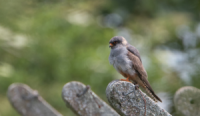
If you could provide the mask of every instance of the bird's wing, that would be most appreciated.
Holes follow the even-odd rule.
[[[141,58],[131,52],[127,52],[129,53],[127,54],[129,59],[132,61],[132,67],[137,73],[137,74],[141,79],[142,80],[147,81],[147,74],[144,68],[140,59]]]
[[[148,93],[149,91],[151,95],[158,100],[162,102],[160,98],[155,94],[151,86],[150,85],[150,84],[147,79],[148,77],[146,72],[142,64],[140,57],[139,57],[135,54],[129,51],[127,55],[128,57],[132,62],[132,67],[136,72],[137,76],[138,74],[139,80],[144,84],[142,85],[146,90],[147,88]],[[139,54],[139,53],[137,50],[138,54]],[[139,83],[138,81],[137,83]]]
[[[128,43],[127,50],[139,58],[139,59],[142,63],[142,61],[140,57],[139,51],[133,46],[129,44]]]

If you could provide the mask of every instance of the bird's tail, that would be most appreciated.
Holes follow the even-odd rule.
[[[143,86],[145,86],[145,89],[150,96],[152,97],[155,102],[159,101],[162,102],[162,100],[157,96],[149,84],[149,87],[148,84]]]

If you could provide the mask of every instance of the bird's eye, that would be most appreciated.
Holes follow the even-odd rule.
[[[114,44],[118,43],[116,42],[115,40]]]

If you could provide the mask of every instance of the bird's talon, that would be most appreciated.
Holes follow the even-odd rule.
[[[138,90],[139,89],[139,85],[137,83],[135,86],[135,90]]]

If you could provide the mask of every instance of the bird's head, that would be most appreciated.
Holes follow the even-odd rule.
[[[119,47],[126,46],[128,44],[125,38],[121,36],[116,36],[112,38],[109,42],[109,46],[111,49]]]

